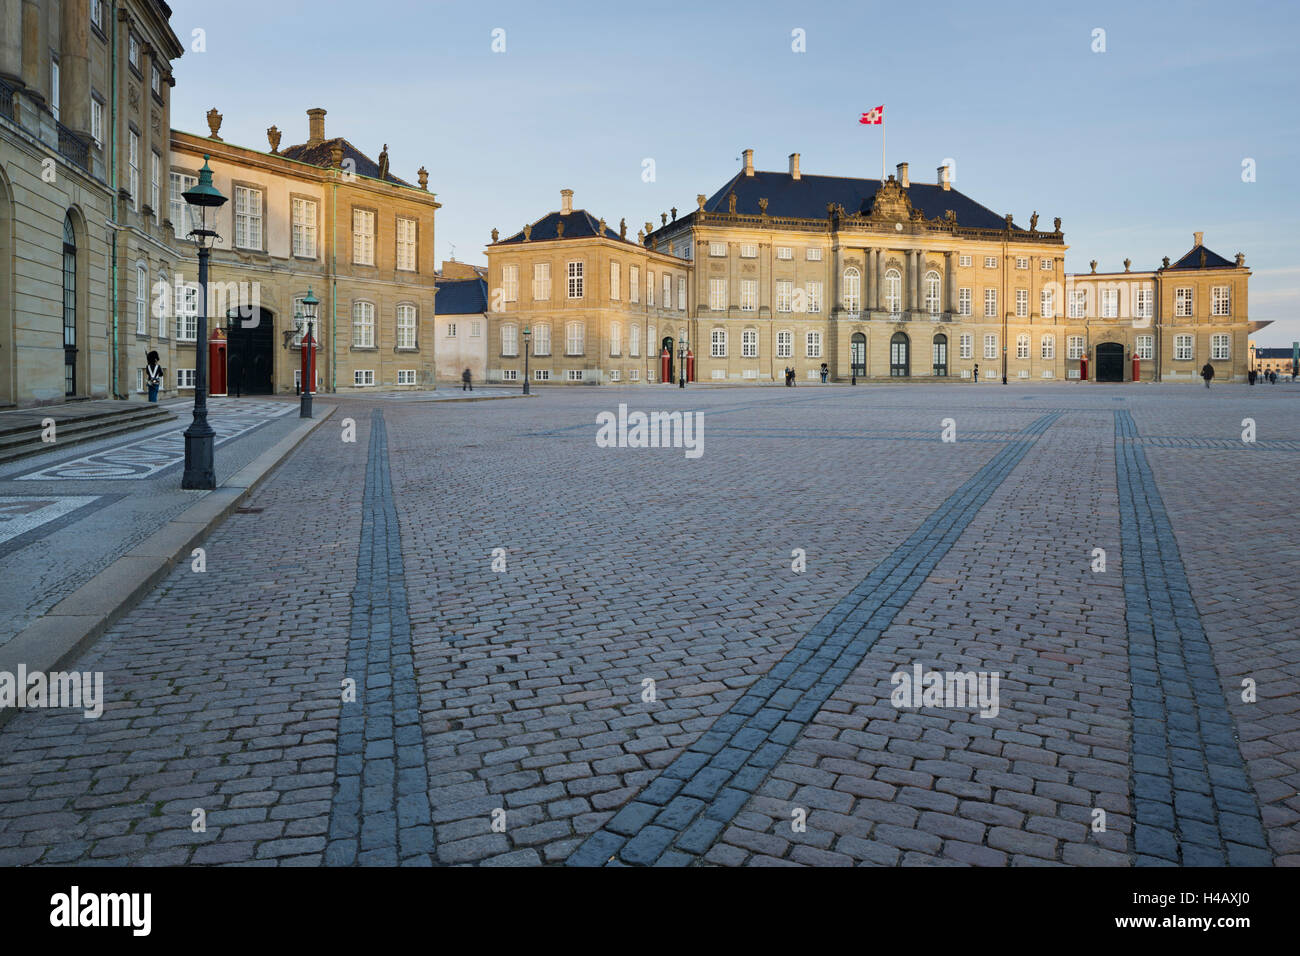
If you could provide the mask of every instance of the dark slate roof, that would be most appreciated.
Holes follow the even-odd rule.
[[[1168,268],[1172,270],[1231,267],[1235,267],[1235,262],[1228,260],[1204,246],[1197,246]],[[1206,261],[1203,267],[1200,262],[1200,254],[1202,250],[1206,253]]]
[[[1256,347],[1255,354],[1257,358],[1289,359],[1293,356],[1293,352],[1292,348],[1286,347]]]
[[[705,202],[704,209],[710,212],[726,212],[729,208],[728,196],[734,190],[737,197],[737,214],[760,215],[759,198],[768,199],[767,215],[774,217],[825,219],[827,203],[839,203],[849,215],[869,212],[881,180],[803,174],[797,181],[787,172],[755,171],[753,176],[745,176],[742,170]],[[906,191],[914,208],[920,209],[928,219],[942,219],[949,208],[955,212],[958,226],[1005,230],[1005,218],[954,189],[945,192],[941,185],[913,182]],[[1014,226],[1014,231],[1025,231]]]
[[[577,209],[563,217],[559,211],[552,211],[532,224],[529,242],[552,240],[557,238],[556,224],[562,220],[565,222],[563,239],[594,237],[599,237],[599,217],[594,217],[584,209]],[[633,241],[620,239],[618,223],[611,223],[607,220],[604,238],[636,245]],[[513,236],[499,240],[499,244],[520,243],[524,241],[522,230]]]
[[[487,281],[481,278],[458,280],[444,280],[436,282],[435,312],[440,315],[449,314],[461,315],[485,313],[487,309]]]
[[[292,146],[280,151],[286,158],[325,168],[331,167],[331,151],[334,144],[341,144],[344,163],[351,158],[353,165],[353,171],[358,175],[374,179],[379,179],[379,164],[364,154],[343,137],[335,137],[316,144],[303,144]],[[404,186],[411,186],[411,184],[393,175],[390,170],[385,181]]]

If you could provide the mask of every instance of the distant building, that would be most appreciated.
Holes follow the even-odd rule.
[[[445,262],[437,286],[437,313],[435,317],[435,346],[437,377],[438,382],[459,383],[466,368],[470,369],[474,383],[485,381],[487,373],[489,332],[487,283],[478,268],[454,262]],[[451,278],[455,275],[463,276],[468,272],[470,277]]]
[[[1294,367],[1293,349],[1285,347],[1256,347],[1252,344],[1252,367],[1258,372],[1276,372],[1280,376],[1292,376]]]

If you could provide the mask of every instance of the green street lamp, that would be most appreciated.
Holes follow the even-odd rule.
[[[529,346],[531,331],[528,327],[525,327],[522,332],[525,348],[525,379],[523,385],[522,394],[526,395],[530,395],[529,362]]]
[[[312,418],[312,395],[316,381],[316,342],[313,332],[317,317],[319,302],[309,286],[308,294],[302,301],[303,311],[299,328],[306,328],[302,338],[302,361],[300,377],[301,381],[300,418]]]

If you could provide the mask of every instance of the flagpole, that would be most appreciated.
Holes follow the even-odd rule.
[[[881,122],[882,130],[882,171],[881,178],[882,184],[885,179],[886,162],[885,153],[885,128],[883,122],[883,114],[882,116]]]

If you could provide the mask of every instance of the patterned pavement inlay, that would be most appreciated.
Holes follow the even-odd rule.
[[[399,525],[393,497],[383,411],[377,408],[372,412],[361,536],[352,606],[345,676],[356,681],[355,702],[344,701],[339,721],[336,788],[331,807],[326,865],[432,865],[434,848],[423,732],[420,723]]]
[[[707,852],[722,831],[749,800],[833,692],[855,671],[870,649],[1033,444],[1060,415],[1055,413],[1038,418],[936,509],[916,531],[878,565],[696,741],[668,765],[662,773],[600,829],[595,831],[567,858],[567,865],[594,866],[612,862],[636,865],[688,865]]]
[[[1267,865],[1271,864],[1257,800],[1246,774],[1210,646],[1192,596],[1174,534],[1129,411],[1115,411],[1115,438],[1133,721],[1132,754],[1132,789],[1134,800],[1134,844],[1137,865]]]

